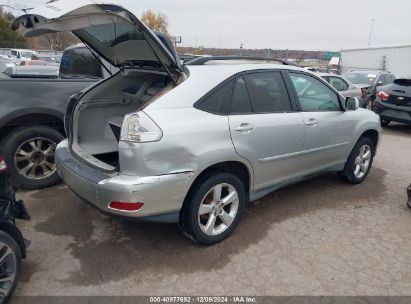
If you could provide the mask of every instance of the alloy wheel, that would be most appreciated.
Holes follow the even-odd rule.
[[[231,226],[237,214],[239,206],[239,198],[236,189],[231,185],[227,183],[222,183],[216,185],[207,192],[200,204],[198,214],[198,222],[201,229],[205,234],[212,236],[218,235],[222,233]]]
[[[366,174],[369,167],[371,161],[372,153],[371,149],[369,145],[364,145],[359,149],[359,153],[355,159],[354,173],[355,177],[360,179]]]
[[[57,145],[54,141],[48,138],[40,137],[32,138],[22,143],[16,150],[14,157],[14,161],[15,167],[18,173],[29,179],[36,180],[43,179],[53,174],[56,170],[56,166],[54,156],[55,149]]]

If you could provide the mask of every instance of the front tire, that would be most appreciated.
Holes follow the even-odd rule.
[[[244,212],[246,200],[246,197],[244,185],[238,177],[230,173],[217,173],[207,176],[199,182],[189,191],[180,215],[180,225],[186,235],[194,241],[204,245],[211,245],[219,242],[227,238],[236,228]]]
[[[339,173],[340,178],[344,181],[351,184],[358,184],[364,181],[368,175],[372,166],[373,160],[375,153],[375,146],[373,142],[370,138],[366,137],[360,137],[350,154],[345,165],[344,170]]]
[[[58,143],[64,139],[63,135],[57,131],[47,126],[29,126],[27,127],[19,127],[6,136],[2,143],[2,148],[5,160],[9,169],[9,173],[13,181],[20,186],[26,189],[36,189],[50,186],[56,184],[60,179],[57,172],[54,156],[55,149]]]
[[[0,230],[0,303],[7,303],[8,300],[13,293],[17,285],[19,276],[20,275],[22,256],[21,249],[17,243],[10,235],[5,232]]]

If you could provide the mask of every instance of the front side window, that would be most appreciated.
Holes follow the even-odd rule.
[[[338,95],[323,83],[317,79],[311,76],[305,74],[297,73],[290,73],[291,80],[297,94],[300,105],[302,111],[340,111],[340,105]]]
[[[349,87],[349,86],[346,81],[345,82],[342,78],[334,76],[330,76],[329,79],[329,83],[338,91],[347,91]]]
[[[291,105],[285,85],[281,75],[279,72],[259,72],[261,73],[246,74],[244,77],[246,84],[254,113],[270,113],[291,111]]]

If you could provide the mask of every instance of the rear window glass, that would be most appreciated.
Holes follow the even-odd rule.
[[[227,114],[227,110],[232,91],[233,86],[235,81],[231,80],[220,87],[208,96],[199,104],[198,108],[199,108],[205,111],[217,114],[223,114],[223,115]]]
[[[356,84],[373,84],[376,79],[377,75],[376,74],[368,73],[359,73],[355,72],[357,73],[346,73],[344,76],[353,83]]]
[[[110,23],[95,25],[89,27],[83,28],[86,32],[98,40],[103,45],[107,47],[112,47],[118,44],[128,40],[144,40],[144,36],[140,33],[136,32],[132,25],[128,22],[124,22],[120,22]]]
[[[88,49],[84,47],[70,49],[65,51],[61,60],[60,67],[60,77],[65,78],[103,78],[102,69],[100,63]]]

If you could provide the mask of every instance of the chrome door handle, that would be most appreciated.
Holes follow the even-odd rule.
[[[242,123],[241,125],[235,128],[235,131],[242,132],[250,132],[254,130],[255,128],[252,124],[246,123]]]
[[[314,127],[319,124],[318,120],[317,120],[313,118],[309,119],[306,123],[305,121],[305,125],[309,126],[313,126]]]

